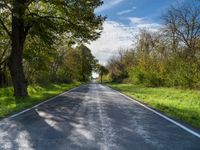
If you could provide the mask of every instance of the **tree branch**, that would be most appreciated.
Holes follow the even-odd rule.
[[[0,58],[0,61],[2,61],[4,56],[5,56],[6,50],[5,48]],[[0,62],[0,64],[1,64],[1,63]]]
[[[34,0],[27,0],[25,1],[26,3],[27,8],[33,1],[34,3]],[[38,0],[38,1],[39,1],[40,0]]]
[[[6,8],[10,10],[11,12],[12,10],[12,9],[8,4],[4,2],[5,3],[1,2],[0,3],[0,7],[2,8]]]
[[[46,15],[38,15],[40,14],[29,12],[31,13],[27,14],[27,16],[31,16],[34,17],[35,16],[39,18],[46,19],[50,19],[48,18],[55,19],[66,20],[66,18],[58,16]]]
[[[0,17],[0,24],[6,32],[7,33],[9,37],[11,37],[11,33],[8,29]]]
[[[34,23],[28,23],[25,27],[24,31],[24,35],[27,36],[28,33],[31,28],[32,28],[33,24]]]
[[[5,58],[1,63],[0,61],[0,66],[1,66],[8,62],[9,57]]]

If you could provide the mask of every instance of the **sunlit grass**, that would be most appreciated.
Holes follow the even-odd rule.
[[[25,98],[16,98],[12,96],[13,94],[13,89],[12,87],[4,88],[0,88],[0,118],[2,118],[9,115],[20,111],[24,109],[32,106],[47,99],[59,94],[63,92],[73,88],[80,85],[80,83],[73,83],[71,84],[50,84],[45,86],[33,85],[28,87],[29,95],[29,97]]]
[[[196,90],[185,89],[167,88],[166,87],[156,88],[145,87],[140,85],[124,84],[107,84],[110,86],[142,102],[165,113],[170,116],[175,117],[179,119],[196,127],[200,128],[200,91]]]

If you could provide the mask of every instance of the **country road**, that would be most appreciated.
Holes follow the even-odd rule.
[[[195,136],[138,104],[136,102],[132,101],[115,91],[105,86],[98,84],[87,84],[66,93],[31,110],[17,116],[0,121],[0,150],[64,150],[200,150],[200,138]]]

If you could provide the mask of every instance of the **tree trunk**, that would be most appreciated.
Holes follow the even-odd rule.
[[[13,84],[14,90],[14,96],[19,97],[24,97],[28,96],[27,87],[27,83],[25,79],[24,70],[23,72],[22,55],[22,49],[18,47],[15,47],[15,44],[18,42],[14,41],[17,42],[14,44],[13,42],[12,47],[11,55],[9,61],[9,68]]]
[[[28,96],[27,87],[27,82],[26,82],[24,73],[23,68],[23,61],[22,63],[23,57],[23,52],[25,39],[24,24],[23,16],[24,14],[24,8],[21,6],[24,6],[24,2],[21,0],[15,0],[13,5],[14,7],[12,17],[12,32],[11,36],[12,46],[11,53],[8,64],[12,80],[14,89],[14,96],[19,97],[24,97]]]

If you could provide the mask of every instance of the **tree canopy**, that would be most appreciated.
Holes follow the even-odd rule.
[[[31,57],[35,56],[39,54],[36,50],[40,49],[39,47],[35,48],[31,47],[31,43],[37,45],[45,45],[48,47],[53,46],[56,50],[55,46],[56,42],[61,39],[61,34],[67,41],[72,41],[76,43],[83,43],[88,42],[92,40],[96,40],[100,35],[102,28],[102,23],[106,17],[98,16],[93,11],[102,4],[102,0],[86,0],[88,1],[80,0],[26,0],[0,0],[0,7],[1,11],[0,20],[0,30],[6,36],[3,36],[4,39],[10,41],[10,48],[6,49],[6,51],[10,51],[10,57],[9,55],[8,65],[13,83],[15,96],[27,96],[27,81],[24,72],[23,62],[24,54],[24,48],[29,49],[30,54],[28,53],[25,54],[26,59],[32,59]],[[45,52],[44,57],[40,57],[40,63],[45,63]],[[29,44],[27,47],[27,42]],[[50,49],[46,50],[49,51]]]

